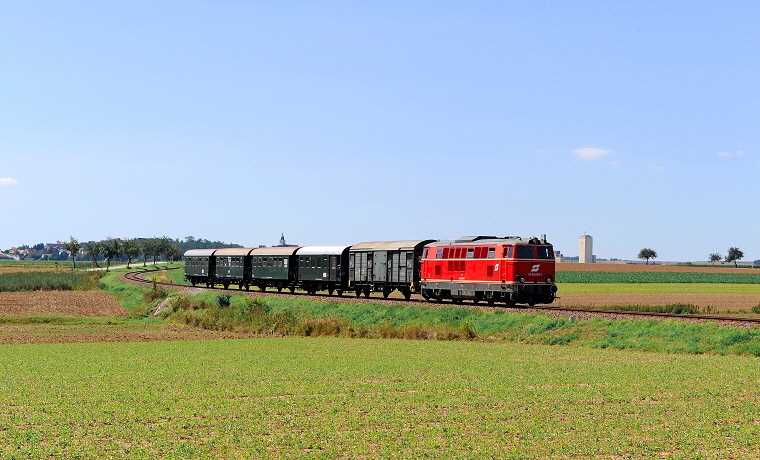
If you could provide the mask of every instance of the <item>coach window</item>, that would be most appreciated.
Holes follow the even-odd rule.
[[[332,256],[331,259],[331,268],[333,269],[337,269],[337,262],[338,256]]]
[[[325,268],[329,268],[328,262],[328,258],[327,257],[323,257],[323,267]]]
[[[317,268],[322,268],[321,259],[322,258],[318,257],[316,259],[317,266],[316,264]]]
[[[474,257],[474,253],[475,249],[473,248],[468,248],[467,251],[467,258],[470,259]]]
[[[494,258],[495,254],[495,248],[488,248],[488,253],[487,258]]]
[[[527,246],[518,246],[517,249],[517,258],[522,259],[530,259],[534,258],[534,254],[533,247]]]
[[[283,258],[283,267],[286,268],[288,267],[288,258]]]

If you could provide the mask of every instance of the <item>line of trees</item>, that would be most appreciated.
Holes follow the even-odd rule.
[[[724,261],[728,263],[734,262],[736,268],[738,266],[738,261],[744,257],[744,253],[739,248],[735,247],[730,247]],[[723,259],[722,255],[718,253],[713,253],[709,255],[709,260],[713,265]]]
[[[175,244],[174,240],[167,237],[157,237],[145,239],[128,239],[108,238],[102,241],[90,241],[81,245],[72,235],[69,241],[63,244],[65,249],[72,254],[72,261],[75,265],[75,257],[81,246],[90,259],[93,267],[99,267],[98,262],[100,258],[106,261],[106,269],[109,270],[111,261],[116,259],[120,260],[126,258],[128,267],[142,255],[145,266],[149,258],[156,264],[159,257],[169,262],[180,260],[184,252]]]

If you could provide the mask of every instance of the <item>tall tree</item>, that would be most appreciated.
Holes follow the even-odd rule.
[[[97,261],[102,252],[102,247],[100,242],[91,241],[84,244],[84,248],[92,260],[92,267],[98,267]]]
[[[163,237],[162,240],[162,246],[161,255],[167,262],[167,266],[170,261],[178,260],[183,254],[175,243],[170,239]]]
[[[100,244],[104,245],[103,246],[103,254],[107,261],[107,271],[111,270],[110,269],[110,261],[115,258],[119,257],[123,254],[120,241],[117,239],[108,239]]]
[[[742,259],[744,257],[744,253],[740,249],[736,247],[729,248],[727,256],[725,257],[725,261],[730,263],[734,261],[735,267],[739,268],[738,267],[737,261]]]
[[[715,264],[715,262],[720,262],[718,261],[722,260],[722,255],[718,253],[711,253],[709,256],[709,260],[714,266]]]
[[[149,256],[153,259],[153,263],[155,266],[157,259],[160,255],[163,249],[163,243],[161,238],[154,237],[148,239],[143,242],[143,250],[146,255],[146,257]]]
[[[648,262],[650,258],[651,259],[657,258],[657,252],[649,248],[644,248],[639,252],[638,257],[640,259],[646,259],[646,263],[648,266]]]
[[[140,254],[142,249],[139,241],[135,239],[127,239],[122,242],[121,247],[123,254],[126,255],[128,264],[126,265],[129,270],[132,260],[137,258]]]
[[[80,244],[77,239],[70,235],[70,240],[63,243],[63,247],[71,254],[73,265],[74,270],[75,268],[75,259],[78,252],[80,248]]]

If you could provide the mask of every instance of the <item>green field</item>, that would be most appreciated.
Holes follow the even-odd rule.
[[[720,283],[716,284],[702,283],[687,284],[675,283],[558,283],[558,295],[571,294],[614,293],[637,293],[704,294],[755,294],[759,296],[758,300],[760,303],[760,284],[726,284]]]
[[[7,458],[78,457],[146,458],[251,457],[437,457],[441,458],[632,457],[760,457],[758,369],[756,358],[694,355],[678,355],[559,347],[463,342],[328,339],[255,339],[249,340],[100,344],[17,345],[0,347],[0,453]]]

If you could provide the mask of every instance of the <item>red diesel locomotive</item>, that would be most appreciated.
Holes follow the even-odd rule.
[[[531,305],[538,304],[549,304],[554,300],[557,290],[555,282],[555,263],[553,249],[542,234],[542,239],[513,237],[498,238],[489,236],[463,237],[453,241],[437,241],[426,245],[422,255],[420,267],[420,294],[428,300],[442,301],[449,298],[457,302],[467,299],[477,302],[484,301],[491,305],[497,302],[503,302],[510,306],[518,303]]]

